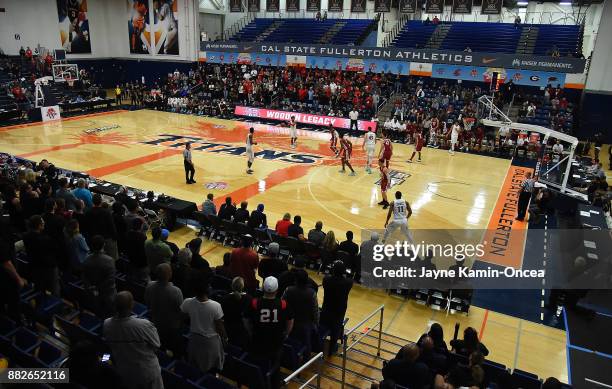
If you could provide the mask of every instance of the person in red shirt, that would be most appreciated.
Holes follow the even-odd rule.
[[[29,45],[26,50],[25,55],[28,60],[31,60],[33,55],[32,51],[29,47]]]
[[[247,233],[243,238],[241,247],[233,249],[231,253],[230,266],[230,271],[234,276],[238,276],[244,278],[245,288],[250,292],[254,292],[258,287],[259,283],[255,276],[259,263],[259,256],[252,248],[253,238]]]
[[[341,173],[345,173],[345,166],[348,166],[351,171],[350,176],[355,176],[356,174],[354,170],[351,165],[350,160],[352,152],[352,144],[348,137],[348,134],[344,134],[343,138],[340,140],[341,148],[340,156],[341,156],[342,169],[340,171]]]
[[[388,138],[388,134],[385,130],[383,133],[383,141],[381,145],[381,148],[378,155],[379,159],[383,159],[387,168],[389,167],[390,160],[392,156],[393,153],[391,140]]]
[[[421,151],[424,143],[424,139],[422,133],[418,130],[415,134],[415,149],[412,154],[408,162],[412,162],[413,159],[416,153],[418,153],[418,162],[421,162]]]
[[[280,236],[287,237],[288,235],[288,229],[292,224],[290,220],[291,220],[291,216],[289,213],[285,213],[282,219],[277,222],[275,228],[275,232]]]
[[[303,102],[306,100],[307,96],[307,90],[306,88],[302,86],[299,90],[298,93],[298,99]]]

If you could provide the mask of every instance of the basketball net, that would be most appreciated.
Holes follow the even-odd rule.
[[[66,83],[67,81],[68,86],[72,88],[74,85],[75,79],[71,78],[67,78],[69,79],[66,79]]]

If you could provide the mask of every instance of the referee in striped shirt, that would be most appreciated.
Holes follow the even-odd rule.
[[[192,161],[191,144],[187,142],[183,151],[184,163],[185,175],[187,184],[193,184],[197,182],[193,178],[195,173],[195,169],[194,165]]]
[[[518,214],[515,220],[523,221],[526,213],[527,209],[534,187],[535,181],[532,177],[531,172],[527,172],[525,180],[521,183],[521,190],[519,195],[518,206]]]

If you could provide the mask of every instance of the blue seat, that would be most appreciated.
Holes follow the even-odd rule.
[[[231,389],[236,387],[215,377],[211,375],[206,375],[197,383],[200,387],[208,389]]]
[[[195,384],[202,379],[205,374],[197,368],[181,360],[177,360],[174,365],[173,371],[177,375]]]
[[[291,338],[285,340],[283,347],[283,352],[281,362],[281,366],[290,370],[295,370],[300,367],[304,358],[304,352],[306,347],[296,340]]]
[[[29,353],[37,347],[41,343],[37,334],[23,327],[21,327],[15,330],[11,336],[12,340],[12,345],[17,349],[25,353]]]
[[[542,382],[539,380],[537,375],[523,371],[518,369],[514,369],[512,373],[512,379],[515,386],[524,389],[540,389]]]
[[[238,371],[238,382],[247,386],[251,389],[266,389],[270,388],[270,380],[272,372],[268,366],[261,367],[261,366],[257,364],[263,361],[255,361],[251,355],[247,355],[243,360],[235,360]]]
[[[15,321],[5,316],[0,316],[0,334],[6,336],[14,331],[17,327],[17,325]]]
[[[50,343],[46,341],[42,341],[39,346],[35,356],[41,363],[44,367],[48,368],[57,367],[62,360],[62,351],[58,348]]]
[[[169,370],[173,368],[175,363],[176,363],[176,360],[171,357],[165,352],[160,350],[157,353],[158,360],[161,368],[163,369],[167,369]]]
[[[135,301],[134,303],[133,312],[136,316],[141,317],[145,316],[148,312],[148,308],[145,305]]]

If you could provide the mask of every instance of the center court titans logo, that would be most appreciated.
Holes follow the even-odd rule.
[[[168,134],[160,134],[158,138],[150,141],[142,142],[143,144],[154,145],[159,145],[163,143],[169,143],[168,147],[175,148],[182,148],[187,143],[191,143],[192,147],[192,151],[202,151],[214,153],[219,153],[229,155],[242,156],[246,155],[246,147],[228,144],[208,142],[203,138],[195,136],[187,136]],[[320,162],[323,158],[323,156],[282,151],[268,149],[264,149],[255,153],[255,157],[267,160],[271,160],[283,162],[303,164],[314,164]]]
[[[389,170],[390,182],[390,188],[403,184],[407,178],[408,178],[412,175],[411,174],[404,172],[393,170]],[[380,178],[376,181],[375,185],[380,185]]]

